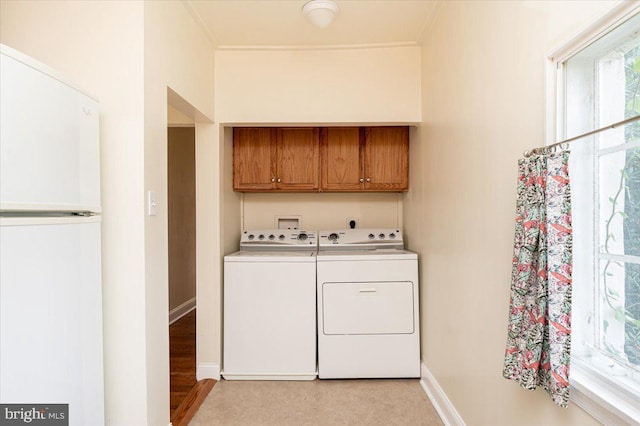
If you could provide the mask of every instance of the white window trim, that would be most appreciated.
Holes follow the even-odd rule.
[[[547,55],[546,78],[546,127],[545,132],[546,144],[550,145],[567,137],[562,130],[565,117],[559,112],[564,111],[564,106],[560,101],[564,102],[564,84],[562,78],[557,71],[558,66],[621,23],[640,11],[640,1],[623,1],[601,18],[581,31],[573,38],[555,49]],[[595,375],[589,374],[588,370],[578,365],[571,365],[571,401],[583,409],[598,421],[606,425],[635,424],[640,418],[640,409],[629,403],[613,392],[607,391],[607,385],[597,379]],[[593,388],[598,388],[598,393],[592,392]]]
[[[594,375],[589,373],[588,370],[579,365],[571,364],[571,390],[570,401],[575,403],[597,420],[603,424],[608,425],[618,425],[637,424],[637,419],[640,418],[640,410],[632,403],[620,397],[614,392],[607,391],[607,386]],[[593,388],[599,388],[598,393],[593,392]]]

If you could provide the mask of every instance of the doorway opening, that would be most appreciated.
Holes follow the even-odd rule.
[[[196,205],[195,172],[195,127],[191,125],[177,127],[169,125],[167,139],[168,248],[169,296],[170,401],[171,418],[196,383],[196,317],[195,313],[196,299]]]
[[[169,373],[170,421],[175,426],[187,425],[214,385],[216,381],[200,371],[197,340],[201,340],[201,331],[198,327],[203,314],[207,313],[206,303],[196,311],[196,301],[202,293],[203,274],[202,251],[207,252],[207,238],[197,234],[197,228],[207,227],[207,218],[196,210],[208,203],[201,203],[200,198],[206,188],[195,184],[199,178],[196,171],[196,152],[211,144],[207,130],[211,121],[169,87],[167,93],[167,213],[168,263]]]

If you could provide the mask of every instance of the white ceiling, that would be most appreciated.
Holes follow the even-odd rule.
[[[246,47],[271,47],[280,46],[299,47],[361,45],[378,45],[419,42],[424,28],[435,12],[438,1],[392,0],[335,0],[340,9],[333,23],[325,29],[316,28],[303,17],[301,10],[307,0],[186,0],[186,6],[205,28],[215,44],[221,47],[229,46]]]

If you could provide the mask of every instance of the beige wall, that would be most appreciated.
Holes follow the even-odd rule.
[[[195,120],[181,112],[180,110],[168,104],[167,109],[167,119],[168,125],[195,125]]]
[[[220,126],[220,157],[222,162],[221,166],[222,174],[220,191],[222,195],[221,201],[222,219],[220,224],[221,246],[222,254],[228,254],[238,250],[239,246],[240,235],[242,227],[242,194],[233,191],[233,131],[231,127]]]
[[[403,122],[416,123],[420,121],[420,47],[397,47],[391,48],[329,50],[238,51],[222,50],[216,52],[216,83],[217,121],[224,123],[332,123]]]
[[[163,425],[169,422],[168,288],[167,187],[167,116],[168,88],[178,95],[192,111],[180,110],[184,115],[197,110],[201,120],[208,118],[212,122],[214,111],[214,46],[179,1],[144,2],[144,100],[145,104],[144,127],[144,189],[156,191],[158,210],[157,216],[145,216],[145,231],[146,335],[148,424]],[[200,297],[200,288],[217,286],[216,275],[204,276],[198,275],[197,297]],[[197,130],[196,145],[215,145],[215,138],[210,135],[204,135]],[[217,200],[214,190],[215,180],[196,188]],[[197,320],[208,314],[208,306],[198,306]],[[203,337],[197,344],[203,343],[213,345],[214,338]],[[197,230],[207,227],[197,215]],[[204,234],[205,238],[215,239],[214,234]],[[214,331],[217,325],[214,321],[211,326]],[[220,332],[210,331],[213,337]],[[208,167],[218,161],[214,158]],[[210,221],[214,219],[213,215],[208,215]],[[198,352],[198,363],[202,355]]]
[[[219,378],[221,360],[222,320],[222,256],[221,219],[223,206],[221,195],[220,150],[218,126],[214,124],[199,123],[196,127],[196,186],[197,190],[196,205],[197,236],[196,243],[197,267],[197,343],[197,352],[196,356],[197,366],[197,379],[210,378]]]
[[[102,237],[105,397],[106,423],[115,425],[147,423],[147,370],[145,332],[145,296],[144,174],[143,21],[143,4],[138,2],[1,1],[0,6],[0,41],[49,65],[97,97],[100,102],[100,116],[102,199],[103,214]]]
[[[276,216],[299,216],[301,221],[301,229],[314,230],[342,228],[347,228],[347,218],[358,218],[359,227],[402,227],[402,195],[395,193],[360,193],[280,194],[276,195],[259,193],[248,193],[244,195],[243,212],[243,229],[263,229],[276,227]]]
[[[597,423],[575,404],[565,410],[556,406],[542,389],[532,393],[501,377],[505,344],[510,283],[516,174],[516,162],[523,150],[545,144],[545,55],[559,42],[612,6],[613,2],[461,2],[442,2],[436,16],[425,34],[422,52],[422,125],[412,134],[410,190],[404,200],[404,226],[410,248],[420,253],[422,359],[468,425],[588,425]]]

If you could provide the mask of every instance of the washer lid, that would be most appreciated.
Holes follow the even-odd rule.
[[[275,263],[288,262],[305,262],[316,263],[316,251],[238,251],[224,257],[225,262],[271,262]]]

